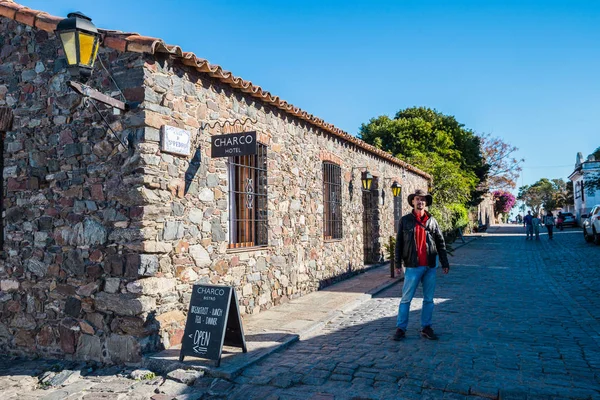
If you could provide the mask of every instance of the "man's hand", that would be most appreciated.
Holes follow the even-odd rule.
[[[394,275],[395,277],[400,275],[401,271],[400,268],[394,268]]]
[[[449,267],[443,267],[442,270],[443,270],[443,274],[448,274],[449,272]]]

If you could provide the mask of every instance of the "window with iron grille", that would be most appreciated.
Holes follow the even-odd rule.
[[[230,204],[230,235],[229,248],[264,246],[268,245],[267,186],[267,146],[258,143],[256,155],[229,157],[229,182]]]
[[[341,184],[341,171],[340,166],[329,162],[323,162],[323,169],[324,206],[324,236],[325,240],[338,239],[342,239],[342,217],[341,213],[342,207]]]

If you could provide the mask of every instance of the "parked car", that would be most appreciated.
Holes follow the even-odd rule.
[[[582,215],[582,219],[584,216],[585,218],[582,224],[583,226],[583,234],[586,241],[589,242],[595,241],[593,242],[600,245],[600,205],[595,205],[592,209],[588,215]]]
[[[576,217],[570,212],[569,212],[561,214],[563,215],[563,226],[569,226],[573,227],[578,225],[577,224]]]

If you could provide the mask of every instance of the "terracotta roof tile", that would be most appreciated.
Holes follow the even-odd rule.
[[[16,15],[16,12],[21,8],[23,8],[23,6],[17,4],[11,1],[2,1],[4,2],[0,2],[0,16],[1,16],[14,20]]]
[[[15,18],[16,21],[27,25],[33,26],[35,25],[35,21],[36,15],[41,14],[42,12],[23,7],[17,11]]]
[[[37,15],[35,22],[35,27],[41,30],[46,31],[54,31],[57,25],[63,18],[52,16],[46,13],[41,13]]]
[[[125,52],[127,47],[128,42],[125,38],[114,36],[105,36],[103,39],[102,44],[103,46],[115,49],[121,52]]]
[[[427,179],[431,179],[430,175],[394,157],[390,154],[370,145],[315,116],[275,96],[249,81],[244,80],[223,69],[219,66],[209,64],[207,60],[197,57],[194,53],[182,51],[179,46],[165,44],[161,39],[143,36],[136,33],[128,33],[111,30],[98,29],[103,36],[103,46],[122,52],[126,51],[153,54],[160,53],[167,53],[180,60],[184,65],[193,67],[226,84],[276,107],[288,113],[349,142],[379,157],[413,172]],[[62,18],[51,16],[43,12],[33,10],[18,4],[11,0],[0,0],[0,16],[15,20],[24,24],[36,27],[47,32],[53,32]]]
[[[127,45],[127,51],[133,52],[144,53],[151,53],[149,54],[155,53],[156,42],[157,43],[155,38],[137,35],[133,35],[125,38]]]

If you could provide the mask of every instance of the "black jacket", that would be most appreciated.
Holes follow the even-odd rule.
[[[398,229],[395,251],[395,260],[397,268],[403,266],[409,268],[418,267],[418,258],[416,250],[415,231],[417,220],[412,212],[401,218]],[[433,216],[427,212],[428,218],[425,224],[428,261],[428,266],[432,268],[436,266],[436,256],[439,255],[441,264],[443,268],[449,268],[445,242],[439,225]]]

